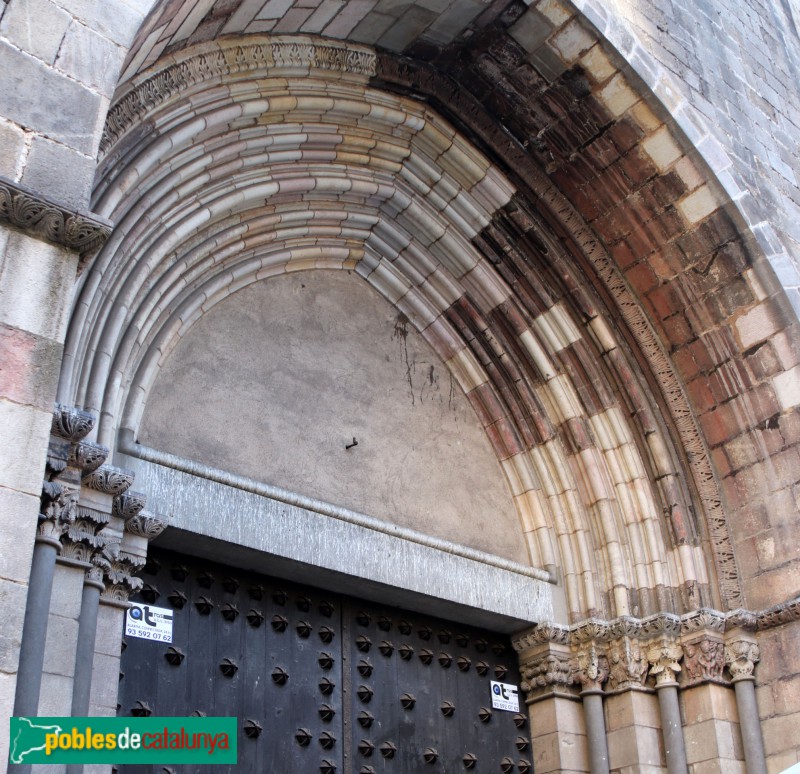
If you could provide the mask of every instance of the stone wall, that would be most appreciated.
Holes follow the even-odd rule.
[[[71,213],[87,208],[94,174],[95,158],[106,110],[125,51],[145,12],[133,2],[84,3],[79,0],[13,0],[0,3],[0,222],[0,447],[5,452],[0,472],[0,609],[4,623],[0,641],[0,723],[5,725],[13,707],[19,648],[39,501],[70,299],[81,246],[68,236]],[[0,770],[5,770],[8,736],[0,733]]]
[[[353,272],[302,271],[267,279],[232,295],[194,325],[175,347],[161,369],[149,397],[137,438],[141,443],[213,466],[523,563],[529,563],[524,537],[501,469],[473,409],[439,357],[405,317]]]
[[[639,2],[574,0],[574,5],[592,22],[659,98],[736,205],[764,251],[796,310],[800,314],[800,193],[798,182],[797,134],[800,123],[796,88],[800,73],[800,45],[797,6],[789,0],[777,2],[717,0],[643,0]]]

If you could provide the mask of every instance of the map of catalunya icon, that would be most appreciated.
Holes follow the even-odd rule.
[[[39,725],[26,718],[19,718],[17,734],[11,741],[10,762],[14,764],[25,763],[25,757],[33,752],[44,750],[46,746],[46,734],[58,734],[62,733],[62,727],[55,725]]]

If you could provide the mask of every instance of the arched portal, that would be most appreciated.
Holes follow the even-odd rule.
[[[635,740],[610,749],[610,767],[683,765],[675,750],[702,761],[699,726],[679,722],[705,701],[716,733],[739,738],[730,722],[735,690],[749,769],[762,757],[751,678],[760,643],[772,652],[764,683],[778,698],[797,605],[791,594],[797,542],[787,538],[796,515],[798,370],[797,342],[785,213],[775,216],[776,236],[744,181],[737,129],[721,115],[731,102],[704,73],[699,88],[713,106],[693,98],[695,87],[664,72],[651,41],[659,35],[639,9],[620,27],[620,2],[604,16],[584,3],[459,3],[445,9],[325,2],[315,7],[249,2],[157,3],[132,44],[105,124],[92,204],[95,220],[31,199],[23,184],[44,184],[39,162],[68,146],[89,159],[89,117],[105,112],[69,82],[72,132],[55,137],[53,120],[40,121],[51,145],[33,142],[22,187],[3,187],[3,221],[74,250],[108,241],[97,257],[83,256],[61,362],[58,400],[81,411],[57,410],[42,510],[49,550],[60,552],[57,587],[74,585],[90,559],[105,582],[100,631],[114,630],[151,538],[165,526],[130,492],[131,474],[100,465],[104,443],[116,464],[130,466],[152,509],[173,517],[161,544],[251,570],[268,555],[285,578],[307,573],[342,590],[515,633],[532,717],[551,731],[534,734],[533,747],[552,770],[609,766],[603,740]],[[419,419],[415,436],[400,410],[391,412],[403,433],[364,410],[362,436],[411,460],[409,477],[438,475],[384,509],[386,491],[374,486],[373,500],[350,496],[380,477],[378,459],[359,469],[351,446],[347,464],[312,481],[291,459],[319,460],[325,443],[299,431],[264,467],[255,463],[280,437],[258,432],[258,410],[248,414],[249,452],[221,440],[264,396],[264,371],[238,357],[223,395],[207,389],[205,416],[169,392],[193,352],[200,352],[198,383],[214,385],[213,347],[248,309],[254,333],[335,319],[324,312],[271,319],[270,296],[346,278],[353,298],[366,298],[454,389],[471,439],[458,448],[439,434],[442,416]],[[67,307],[54,249],[24,266],[43,266],[40,294],[18,266],[0,288],[36,302],[12,306],[11,325],[61,341]],[[75,663],[74,696],[93,684],[95,712],[112,709],[117,641],[102,636],[90,682]],[[83,25],[128,46],[119,31],[134,20],[100,15]],[[50,68],[69,68],[85,30],[72,30]],[[57,685],[62,676],[42,674],[23,648],[26,675]],[[319,411],[335,392],[292,395]],[[39,117],[11,104],[13,126],[35,125]],[[568,761],[561,745],[569,734],[589,749]],[[86,630],[85,620],[54,611],[52,624]],[[59,519],[76,501],[81,519],[70,532]],[[358,410],[370,397],[354,387],[342,391]],[[760,711],[770,722],[787,714],[774,703]],[[38,309],[55,301],[53,321],[45,325]],[[20,17],[8,15],[3,34],[19,32]],[[34,46],[34,57],[50,57],[45,39]],[[332,286],[314,298],[347,298]],[[345,373],[344,353],[325,369]],[[783,742],[766,736],[774,761]],[[673,757],[649,756],[662,741]],[[310,380],[309,343],[301,379]],[[273,355],[291,358],[291,342]],[[284,412],[283,394],[268,401]]]

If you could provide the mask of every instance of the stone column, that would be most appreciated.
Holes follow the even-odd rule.
[[[41,505],[22,635],[14,710],[15,714],[25,716],[36,715],[38,710],[50,607],[56,558],[62,549],[61,538],[76,520],[81,470],[73,448],[94,426],[94,417],[84,412],[57,406],[53,414],[45,480],[42,488]]]
[[[576,660],[575,676],[580,685],[589,751],[589,767],[591,774],[609,774],[608,748],[603,703],[603,684],[608,676],[608,664],[606,656],[598,654],[593,642],[589,647],[579,651]]]
[[[96,535],[105,522],[98,520],[80,502],[80,489],[74,517],[60,536],[61,549],[56,564],[48,621],[48,629],[42,679],[42,695],[37,714],[48,716],[65,716],[71,713],[75,673],[75,653],[78,647],[79,633],[85,571],[91,567],[91,556],[103,541]],[[71,446],[68,467],[84,475],[100,466],[108,454],[108,449],[85,440]]]
[[[682,670],[678,662],[683,654],[680,644],[663,637],[659,642],[649,647],[647,655],[650,666],[650,674],[655,677],[661,717],[661,724],[667,762],[668,774],[688,774],[688,768],[678,696],[678,683],[675,676]]]
[[[145,565],[148,542],[162,533],[168,524],[165,518],[142,510],[144,503],[144,496],[129,491],[114,500],[114,512],[107,531],[109,535],[109,542],[103,552],[109,563],[105,576],[105,587],[101,597],[98,627],[109,635],[98,640],[94,658],[94,678],[90,700],[91,714],[106,715],[115,715],[116,707],[123,618],[128,605],[129,596],[141,588],[142,582],[135,574]]]
[[[748,774],[767,774],[767,771],[761,727],[756,701],[754,683],[754,667],[760,657],[759,648],[753,637],[742,632],[734,631],[725,644],[725,662],[732,677],[735,692],[745,756],[746,767]]]
[[[92,538],[83,542],[89,566],[84,574],[82,603],[79,622],[78,643],[76,651],[72,706],[72,716],[86,716],[89,712],[89,705],[96,637],[98,612],[101,593],[105,590],[104,577],[111,569],[110,560],[103,554],[110,537],[104,531],[112,516],[114,497],[120,496],[132,485],[134,477],[133,472],[112,466],[104,466],[84,475],[79,508],[79,514],[86,526],[82,533]]]

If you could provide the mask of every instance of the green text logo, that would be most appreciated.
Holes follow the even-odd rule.
[[[60,763],[187,763],[228,764],[237,762],[237,719],[224,717],[161,717],[131,718],[11,717],[10,722],[10,760],[11,764]]]

